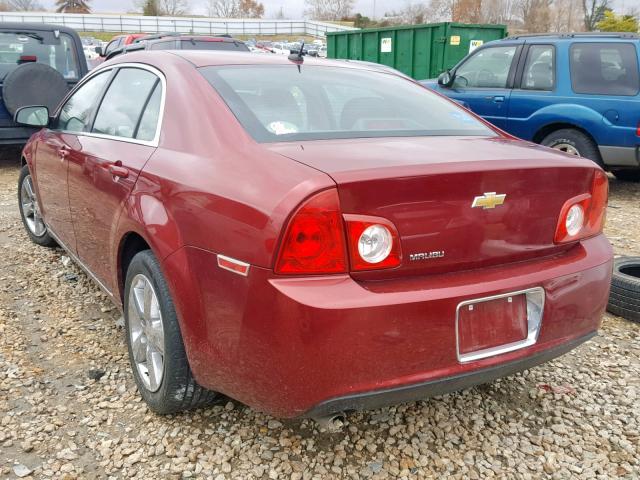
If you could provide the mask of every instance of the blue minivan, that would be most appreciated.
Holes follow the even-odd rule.
[[[452,69],[440,75],[437,80],[426,80],[421,83],[454,99],[500,128],[515,136],[573,154],[590,158],[623,180],[640,181],[640,90],[639,57],[640,37],[636,34],[589,33],[585,34],[548,34],[515,36],[485,44],[472,52]]]

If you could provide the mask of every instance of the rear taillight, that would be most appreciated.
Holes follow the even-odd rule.
[[[329,189],[313,196],[300,206],[291,218],[282,241],[275,269],[277,274],[320,274],[345,273],[349,270],[347,252],[347,247],[352,271],[356,271],[391,268],[401,264],[401,253],[399,235],[394,225],[384,218],[349,214],[341,215],[337,189]]]
[[[637,126],[636,133],[636,135],[640,137],[640,121]]]
[[[591,186],[591,191],[568,200],[562,207],[554,238],[555,243],[567,243],[596,235],[602,232],[604,226],[608,196],[608,181],[605,173],[600,170],[595,170]]]
[[[296,211],[290,221],[283,239],[276,266],[276,272],[282,274],[302,274],[343,273],[347,271],[347,263],[344,228],[339,206],[338,194],[336,189],[328,189],[310,198]]]
[[[367,270],[397,267],[401,262],[401,256],[399,235],[394,225],[384,218],[344,214],[347,227],[348,243],[352,270]]]

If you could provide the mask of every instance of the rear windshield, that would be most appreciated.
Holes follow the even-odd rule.
[[[232,41],[219,41],[183,40],[181,43],[181,49],[186,50],[214,50],[237,51],[241,51],[245,52],[249,50],[247,46],[242,42]]]
[[[78,66],[74,42],[69,34],[61,33],[57,39],[52,32],[13,32],[1,31],[0,36],[0,78],[3,78],[20,64],[34,61],[48,65],[60,72],[68,80],[79,80]]]
[[[297,66],[293,64],[278,66],[230,66],[201,68],[200,72],[220,94],[246,130],[257,142],[269,142],[347,138],[450,135],[463,136],[495,136],[492,130],[457,106],[419,85],[395,75],[349,68],[314,66]]]

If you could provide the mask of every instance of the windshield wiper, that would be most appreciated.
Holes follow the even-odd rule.
[[[7,32],[10,33],[14,33],[32,38],[42,42],[44,41],[44,37],[38,34],[31,32],[16,31],[14,32]]]

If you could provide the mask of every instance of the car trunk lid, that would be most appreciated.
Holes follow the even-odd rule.
[[[401,266],[390,270],[357,273],[364,278],[384,278],[414,274],[448,272],[513,262],[558,253],[569,247],[555,245],[553,241],[556,225],[562,205],[570,198],[590,191],[594,165],[582,159],[555,153],[538,146],[503,138],[455,137],[420,137],[321,141],[271,144],[267,148],[326,173],[336,181],[343,213],[384,217],[394,223],[400,235],[403,259]],[[499,195],[504,195],[504,203],[499,204]]]

